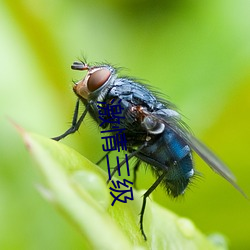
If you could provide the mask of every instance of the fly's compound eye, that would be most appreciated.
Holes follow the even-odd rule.
[[[103,68],[104,69],[100,69],[90,74],[87,84],[88,89],[91,93],[92,92],[96,90],[102,86],[108,79],[110,76],[111,72],[107,69]]]

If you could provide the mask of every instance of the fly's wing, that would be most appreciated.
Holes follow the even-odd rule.
[[[168,127],[172,130],[183,140],[210,166],[214,171],[220,175],[235,187],[241,194],[247,198],[248,198],[246,195],[242,190],[236,183],[236,178],[226,165],[209,149],[201,142],[191,134],[185,126],[177,116],[167,116],[163,117],[162,114],[158,115],[155,113],[153,115],[155,119],[158,119],[158,121],[163,123],[166,127]]]
[[[196,138],[190,134],[186,134],[183,138],[183,135],[182,137],[193,150],[210,166],[213,170],[224,178],[236,188],[241,194],[247,198],[248,198],[241,188],[237,185],[235,176],[233,174],[225,164],[209,149],[201,142]]]

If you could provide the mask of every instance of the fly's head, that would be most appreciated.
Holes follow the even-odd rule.
[[[86,75],[83,79],[76,83],[73,89],[76,95],[80,97],[81,99],[90,100],[89,95],[98,97],[101,93],[102,90],[111,83],[116,76],[114,68],[108,65],[93,66],[89,66],[88,64],[81,62],[74,62],[71,67],[72,69],[77,70],[84,70],[88,71]]]

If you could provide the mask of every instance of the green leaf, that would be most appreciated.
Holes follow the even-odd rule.
[[[47,200],[53,204],[81,233],[84,239],[85,244],[82,249],[125,249],[123,250],[133,249],[226,249],[225,244],[214,245],[206,236],[201,233],[189,219],[182,218],[156,204],[152,199],[148,199],[144,220],[144,227],[148,240],[144,241],[139,228],[139,215],[141,207],[143,191],[138,191],[133,188],[134,200],[123,203],[116,202],[114,206],[111,206],[112,201],[106,181],[108,177],[106,173],[74,150],[60,143],[41,136],[26,132],[19,128],[25,143],[30,153],[35,160],[44,177],[45,186],[39,184],[39,190]]]

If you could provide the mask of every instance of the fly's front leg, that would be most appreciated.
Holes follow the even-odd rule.
[[[79,98],[76,103],[71,127],[64,133],[62,135],[52,138],[54,140],[58,141],[62,139],[70,134],[75,133],[79,128],[81,124],[89,109],[89,105],[86,106],[86,108],[80,117],[78,121],[77,118],[78,120],[79,104],[80,103]]]
[[[166,172],[162,172],[164,173],[158,177],[158,178],[148,190],[144,193],[143,197],[143,201],[141,210],[140,215],[140,229],[145,241],[147,240],[146,234],[145,234],[143,226],[143,222],[144,214],[146,206],[146,200],[149,195],[153,192],[162,181],[165,176],[167,173],[167,171],[164,171]]]

